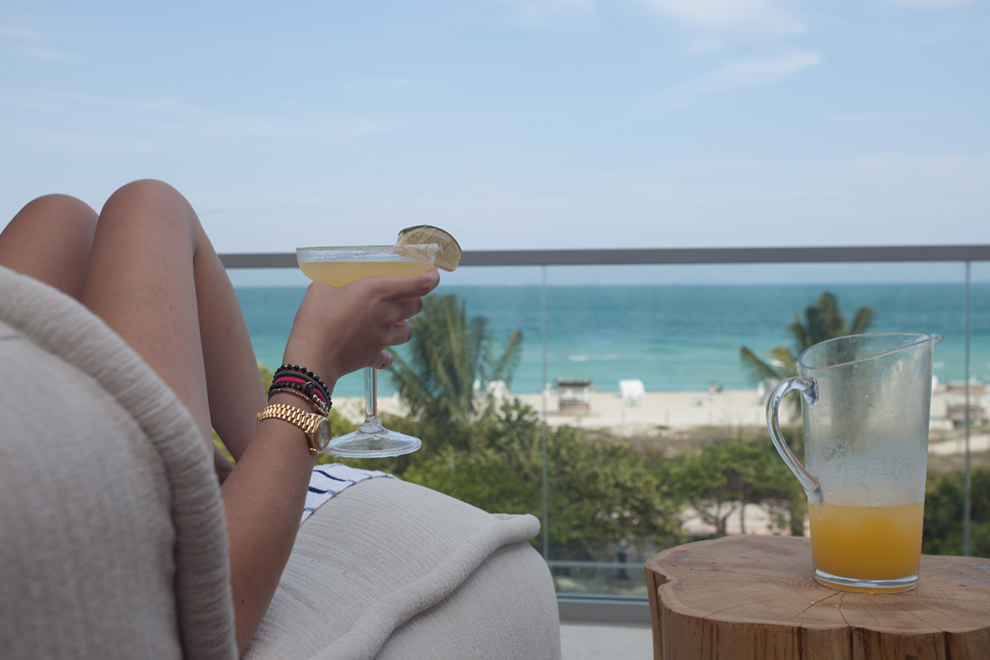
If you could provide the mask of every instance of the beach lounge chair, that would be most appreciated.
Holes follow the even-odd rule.
[[[0,655],[6,660],[65,658],[100,660],[147,658],[216,660],[236,658],[223,512],[209,457],[190,416],[167,387],[107,326],[75,301],[42,284],[0,267],[0,484]],[[546,564],[527,542],[539,529],[532,516],[494,516],[439,493],[394,479],[376,478],[355,484],[324,505],[304,523],[274,600],[243,658],[371,658],[392,659],[515,658],[560,659],[559,621],[553,585]]]

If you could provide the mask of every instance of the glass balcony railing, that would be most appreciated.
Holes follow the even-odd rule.
[[[646,600],[643,561],[670,545],[721,534],[802,534],[805,528],[803,494],[769,443],[765,426],[765,399],[775,377],[800,350],[799,331],[839,308],[850,330],[859,318],[869,318],[868,331],[936,333],[946,337],[936,350],[931,419],[925,553],[990,555],[990,280],[990,245],[870,248],[466,252],[456,273],[444,274],[434,297],[455,296],[467,319],[485,317],[492,371],[503,357],[509,368],[497,380],[479,369],[473,386],[478,405],[495,404],[487,416],[475,413],[473,427],[457,427],[406,419],[409,408],[386,374],[379,378],[380,409],[424,435],[424,449],[413,457],[374,464],[492,511],[528,512],[542,519],[542,535],[534,544],[547,558],[561,599]],[[237,289],[259,361],[270,369],[277,366],[306,282],[289,254],[221,256]],[[334,407],[356,417],[362,384],[357,374],[338,383]],[[799,447],[800,433],[792,427],[784,431]],[[395,349],[409,360],[410,346]],[[341,400],[354,397],[352,409]]]

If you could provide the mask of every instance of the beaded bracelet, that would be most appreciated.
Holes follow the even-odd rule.
[[[281,376],[298,377],[313,383],[315,387],[319,389],[326,401],[330,400],[329,391],[324,382],[313,372],[301,366],[285,364],[279,367],[275,372],[273,376],[273,381],[277,381]]]
[[[327,400],[322,390],[311,381],[301,378],[281,376],[274,380],[270,389],[277,387],[288,386],[295,387],[295,386],[309,394],[318,398],[326,404]]]
[[[278,391],[285,391],[295,393],[307,399],[322,413],[328,415],[332,404],[328,390],[322,380],[312,372],[296,365],[283,365],[274,372],[273,382],[268,392],[269,398]]]
[[[326,404],[321,399],[307,394],[298,387],[287,387],[270,388],[268,395],[269,401],[274,394],[283,393],[295,395],[309,402],[314,408],[317,413],[327,417],[329,414],[329,409]]]
[[[291,372],[309,377],[313,380],[322,388],[326,391],[326,385],[315,373],[305,368],[298,365],[282,364],[275,372],[274,376],[287,372]]]

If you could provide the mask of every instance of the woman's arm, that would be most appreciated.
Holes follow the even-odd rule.
[[[291,423],[272,418],[258,425],[256,433],[222,489],[228,529],[231,578],[238,649],[243,651],[267,610],[291,552],[303,510],[314,459],[304,433]],[[440,282],[436,270],[420,276],[395,278],[368,278],[339,289],[318,282],[311,285],[296,316],[283,361],[303,366],[320,376],[332,392],[338,377],[366,366],[386,367],[391,357],[382,349],[408,341],[412,332],[407,320],[422,308],[422,298]],[[313,412],[304,399],[277,393],[270,402],[290,404]]]

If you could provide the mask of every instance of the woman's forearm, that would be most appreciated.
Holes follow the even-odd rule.
[[[278,419],[270,419],[259,424],[256,434],[236,467],[223,484],[222,493],[227,521],[232,592],[238,650],[243,651],[263,617],[274,594],[292,549],[302,514],[308,486],[315,460],[303,431],[291,423]],[[272,402],[305,407],[305,403],[287,395],[272,396]]]

